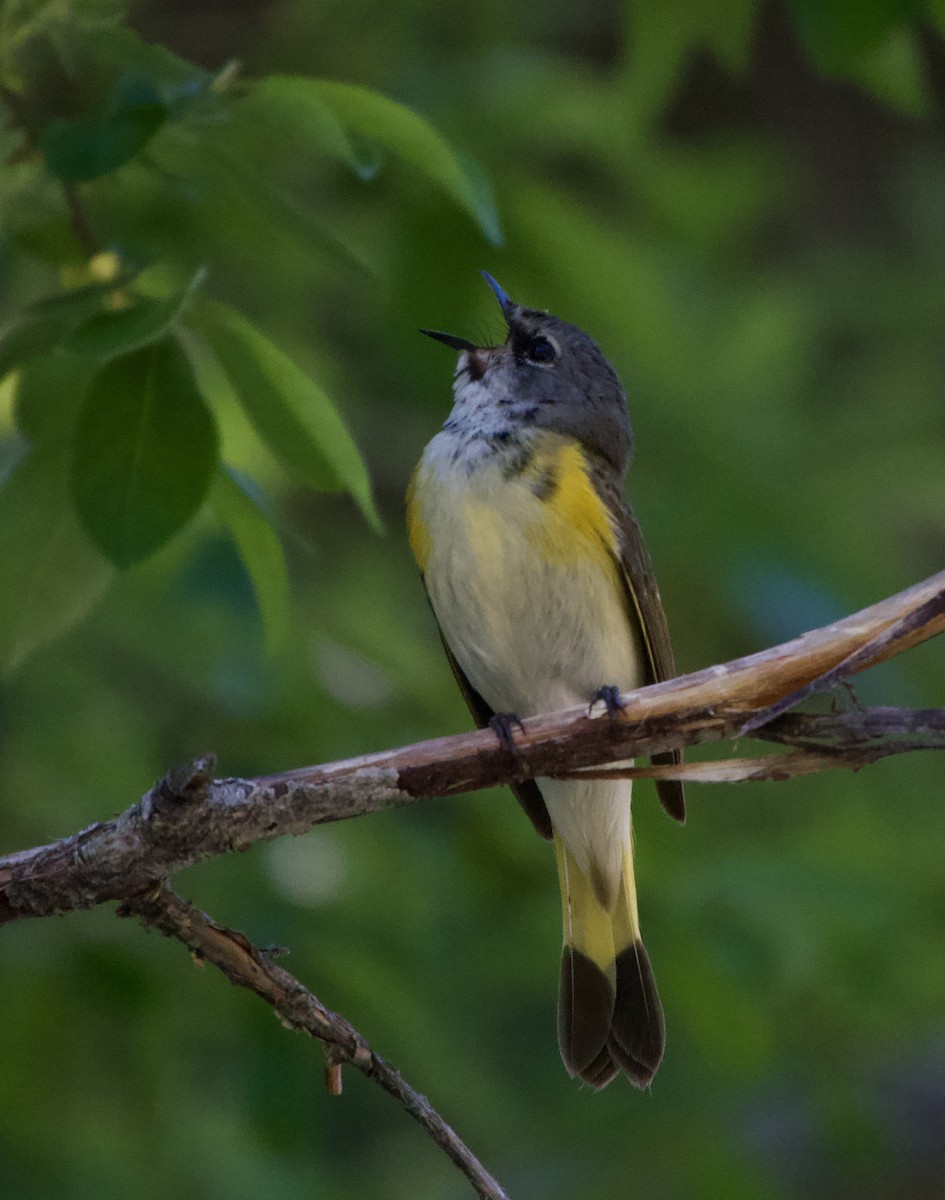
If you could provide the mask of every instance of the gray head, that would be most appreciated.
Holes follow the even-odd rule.
[[[490,417],[490,426],[504,419],[512,430],[532,428],[548,430],[578,439],[589,453],[622,474],[632,450],[632,436],[625,394],[616,373],[593,340],[577,327],[550,314],[517,305],[489,275],[482,273],[498,299],[509,332],[504,344],[481,348],[461,337],[428,330],[423,332],[461,352],[454,384],[456,411],[473,408]]]

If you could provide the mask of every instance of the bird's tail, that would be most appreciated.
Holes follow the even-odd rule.
[[[613,909],[609,909],[556,832],[555,843],[562,899],[564,936],[558,1006],[559,1047],[567,1070],[598,1090],[607,1085],[621,1068],[638,1088],[649,1085],[663,1055],[665,1036],[663,1012],[648,956],[640,934],[631,845],[624,847],[621,885]]]

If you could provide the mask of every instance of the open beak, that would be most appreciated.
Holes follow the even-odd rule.
[[[475,351],[478,347],[470,341],[462,337],[444,332],[425,329],[421,329],[420,332],[458,351]]]
[[[420,332],[438,341],[459,352],[474,352],[482,348],[465,338],[441,331],[426,329],[421,329]],[[512,315],[518,306],[510,298],[498,282],[485,271],[479,271],[482,276],[496,296],[507,324],[511,322]]]
[[[512,314],[518,306],[511,299],[501,286],[490,274],[481,269],[480,274],[493,292],[497,299],[507,324],[511,321]]]

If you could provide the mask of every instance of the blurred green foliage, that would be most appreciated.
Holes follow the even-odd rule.
[[[450,357],[415,335],[419,325],[493,337],[500,321],[474,269],[488,267],[515,297],[571,319],[594,333],[628,385],[639,450],[628,488],[655,557],[682,670],[756,650],[904,587],[941,565],[942,39],[938,10],[913,0],[698,4],[693,0],[450,6],[416,0],[137,4],[127,19],[115,0],[7,0],[0,8],[0,318],[0,563],[0,847],[11,850],[54,838],[124,808],[171,765],[212,747],[227,773],[252,774],[370,751],[468,727],[401,533],[402,492],[412,464],[449,409]],[[503,791],[344,823],[187,872],[182,892],[258,942],[292,947],[288,965],[424,1091],[518,1199],[937,1196],[942,1169],[941,872],[935,765],[916,756],[780,785],[692,790],[687,828],[675,829],[642,786],[635,807],[642,916],[667,1012],[668,1054],[650,1094],[581,1091],[562,1073],[553,1035],[559,911],[551,856]],[[0,972],[0,1194],[25,1198],[468,1196],[466,1184],[386,1096],[350,1071],[340,1101],[322,1092],[319,1049],[287,1034],[256,999],[191,966],[182,950],[102,911],[3,930]],[[863,703],[940,703],[940,651],[929,645],[861,678]]]

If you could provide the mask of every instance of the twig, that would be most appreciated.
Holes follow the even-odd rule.
[[[77,187],[73,184],[62,184],[62,190],[66,201],[71,227],[73,232],[88,256],[92,258],[99,253],[100,247],[79,196]]]
[[[556,775],[555,779],[668,779],[705,784],[760,782],[770,781],[781,782],[803,775],[841,768],[857,770],[883,757],[916,749],[945,749],[944,743],[935,747],[896,743],[869,751],[816,751],[797,750],[787,754],[775,754],[753,758],[735,758],[680,764],[640,767],[602,768]]]
[[[940,591],[892,621],[886,629],[872,637],[864,644],[852,649],[846,657],[825,673],[807,682],[754,716],[742,726],[741,734],[746,734],[764,725],[816,692],[827,690],[842,681],[845,677],[888,657],[888,651],[902,645],[910,635],[928,628],[933,621],[941,627],[941,619],[945,609],[945,595]]]
[[[84,208],[76,184],[62,183],[61,188],[68,212],[71,229],[90,259],[101,250]],[[32,122],[28,119],[21,97],[10,87],[0,84],[0,101],[5,105],[24,136],[24,141],[17,149],[9,161],[10,166],[16,161],[21,161],[32,154],[41,152],[37,143]]]
[[[820,746],[853,746],[891,737],[904,737],[914,740],[917,748],[932,744],[932,739],[945,735],[945,709],[912,709],[888,707],[876,707],[868,709],[858,709],[842,714],[795,713],[782,715],[769,723],[754,735],[758,738],[783,744],[813,748]]]
[[[788,780],[800,775],[841,768],[857,770],[884,757],[920,750],[945,750],[945,709],[923,710],[880,708],[845,714],[786,714],[758,729],[752,736],[798,747],[793,753],[656,766],[604,767],[557,773],[557,779],[671,779],[696,783],[732,783]]]
[[[343,1017],[329,1009],[291,974],[271,961],[270,957],[250,943],[243,934],[220,925],[164,885],[127,899],[119,910],[119,915],[137,915],[144,923],[181,942],[193,954],[214,964],[232,983],[252,991],[266,1001],[284,1024],[319,1040],[331,1048],[331,1065],[349,1064],[373,1080],[398,1101],[461,1170],[482,1200],[508,1200],[507,1194],[453,1130],[438,1114],[426,1097],[415,1091],[394,1067],[374,1051],[360,1033]]]
[[[302,833],[316,825],[415,802],[419,798],[451,795],[515,779],[552,775],[700,742],[738,737],[755,726],[759,712],[770,718],[786,700],[838,682],[840,671],[858,671],[933,636],[945,629],[945,575],[945,571],[921,584],[836,623],[764,652],[626,694],[619,721],[604,720],[581,709],[526,720],[516,736],[516,757],[506,754],[489,730],[420,743],[396,750],[256,779],[211,779],[214,762],[209,757],[169,776],[123,814],[51,844],[0,858],[0,922],[78,909],[135,894],[199,861],[283,835]]]

